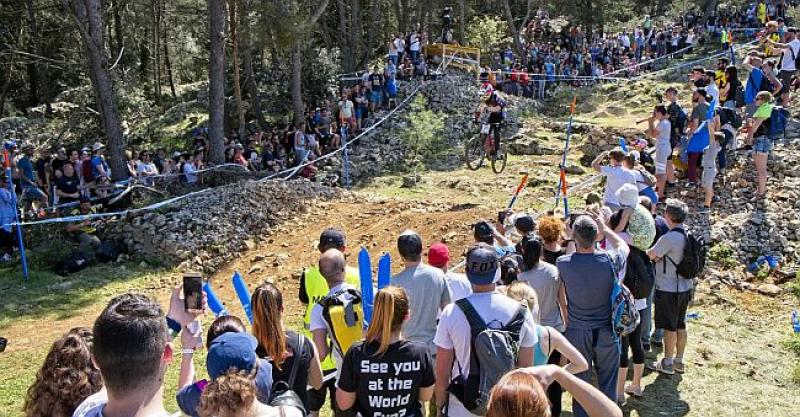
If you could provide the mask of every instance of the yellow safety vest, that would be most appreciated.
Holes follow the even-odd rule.
[[[718,88],[722,88],[727,81],[727,78],[725,74],[725,71],[716,69],[718,70],[715,70],[715,80],[718,87]]]
[[[721,33],[721,43],[725,44],[726,43],[728,42],[728,32],[725,30],[724,29]]]
[[[329,293],[329,288],[325,279],[321,274],[317,266],[305,270],[304,276],[304,283],[306,292],[309,302],[303,319],[304,323],[303,333],[313,340],[310,328],[311,312],[315,304]],[[356,288],[360,288],[360,282],[359,269],[347,266],[345,273],[345,282],[352,285]],[[330,353],[321,363],[323,371],[334,370],[336,366]]]

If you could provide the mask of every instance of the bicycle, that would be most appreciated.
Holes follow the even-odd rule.
[[[495,153],[494,134],[490,134],[492,125],[503,126],[503,122],[498,123],[480,123],[481,126],[479,133],[470,138],[464,145],[464,155],[467,168],[475,172],[482,167],[485,159],[489,159],[493,171],[496,175],[502,173],[505,168],[507,161],[507,154],[503,146],[501,140],[497,145],[497,150]],[[479,121],[474,121],[475,124],[479,124]]]

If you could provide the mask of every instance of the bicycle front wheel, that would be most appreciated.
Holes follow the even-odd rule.
[[[480,169],[483,164],[485,156],[485,152],[483,148],[483,139],[481,135],[476,135],[464,143],[464,155],[467,168],[473,171]]]
[[[492,169],[495,174],[499,174],[503,172],[506,166],[507,160],[507,154],[505,150],[501,147],[497,152],[495,156],[491,159],[491,165]]]

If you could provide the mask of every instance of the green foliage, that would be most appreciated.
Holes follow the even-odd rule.
[[[471,46],[480,48],[484,53],[494,51],[511,42],[511,39],[506,35],[507,27],[507,22],[498,16],[475,16],[466,29],[466,43]]]
[[[410,104],[411,108],[408,119],[409,127],[401,134],[406,143],[410,151],[407,155],[407,166],[415,169],[424,168],[426,161],[430,161],[438,157],[447,147],[442,134],[444,126],[444,122],[443,118],[426,107],[427,101],[423,95],[417,95]]]
[[[787,6],[786,13],[786,17],[789,21],[796,22],[800,21],[800,6]]]
[[[711,247],[708,255],[709,259],[717,264],[722,267],[729,268],[735,267],[737,264],[733,248],[729,245],[725,243],[720,243]]]
[[[800,300],[800,271],[798,271],[795,276],[795,278],[788,283],[787,287],[790,292],[796,297]]]
[[[800,357],[800,334],[793,334],[783,342],[784,347],[788,350],[795,354],[796,356]]]
[[[796,362],[793,366],[792,372],[791,379],[795,384],[800,385],[800,362]]]

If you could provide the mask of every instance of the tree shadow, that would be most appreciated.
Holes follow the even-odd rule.
[[[673,416],[678,417],[687,415],[690,411],[690,407],[688,403],[681,398],[678,390],[678,386],[682,380],[681,374],[669,375],[659,374],[653,383],[646,385],[642,398],[629,397],[622,408],[624,416],[630,416],[632,411],[636,411],[640,417]]]

